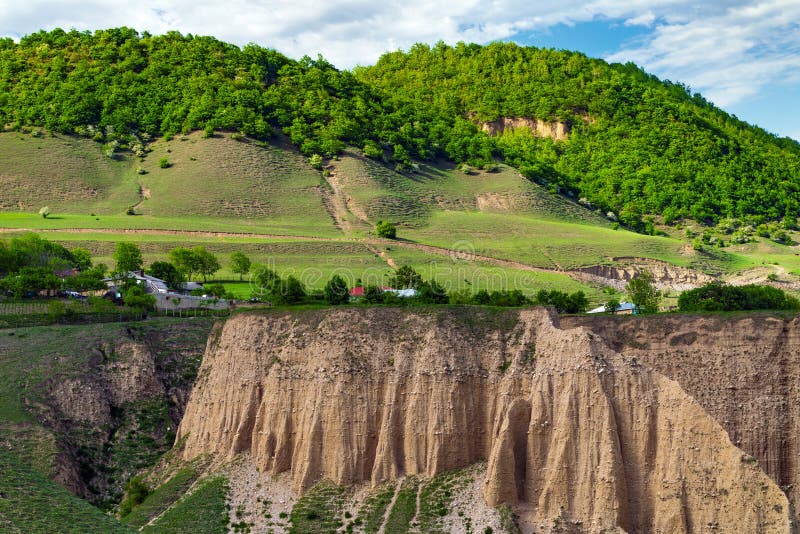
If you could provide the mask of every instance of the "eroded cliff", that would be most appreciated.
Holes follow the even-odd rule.
[[[483,492],[488,504],[515,504],[529,531],[565,527],[583,532],[620,528],[630,532],[731,531],[776,532],[789,531],[789,502],[752,458],[734,446],[723,428],[675,382],[634,358],[618,354],[586,328],[561,329],[546,310],[492,311],[475,309],[399,310],[377,308],[247,314],[234,317],[210,340],[203,363],[178,433],[186,438],[183,453],[186,459],[209,452],[226,459],[247,451],[259,470],[275,473],[290,471],[296,489],[303,491],[325,477],[340,485],[366,481],[376,484],[403,475],[430,476],[486,459],[488,463]]]

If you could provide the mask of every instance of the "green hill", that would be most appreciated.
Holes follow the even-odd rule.
[[[524,176],[553,190],[582,198],[605,213],[612,210],[629,227],[650,233],[654,226],[641,217],[656,214],[668,223],[684,217],[711,224],[728,217],[750,224],[781,220],[792,226],[799,208],[795,197],[800,187],[800,144],[788,139],[778,139],[723,112],[680,83],[662,81],[631,64],[610,64],[578,53],[522,47],[513,44],[413,46],[410,51],[385,54],[376,65],[342,72],[321,58],[296,61],[251,44],[241,49],[211,38],[171,33],[158,37],[122,28],[92,33],[56,30],[0,42],[0,120],[11,127],[38,126],[53,131],[87,136],[105,144],[105,150],[131,150],[138,155],[154,137],[201,130],[235,130],[262,139],[281,129],[305,155],[335,156],[348,146],[364,147],[370,156],[387,158],[402,169],[411,166],[411,158],[424,161],[446,158],[453,162],[487,167],[497,158],[520,170]],[[512,119],[538,120],[560,131],[556,140],[519,129],[499,133],[491,124]],[[237,204],[234,208],[259,212],[260,206]]]

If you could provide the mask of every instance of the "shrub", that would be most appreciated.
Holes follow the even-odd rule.
[[[679,309],[684,312],[697,311],[731,311],[768,309],[787,310],[800,309],[800,301],[781,290],[770,286],[762,286],[753,284],[735,287],[719,282],[713,282],[701,287],[686,291],[681,294],[678,300]]]
[[[161,158],[159,161],[159,167],[163,169],[170,168],[171,164],[167,158]]]
[[[47,218],[51,213],[51,209],[47,206],[43,207],[39,210],[39,216],[40,214],[43,218]]]
[[[150,492],[150,489],[141,477],[135,476],[127,482],[125,489],[125,495],[120,505],[120,516],[123,517],[127,516],[132,510],[134,508],[143,502]]]
[[[381,159],[383,156],[383,151],[379,145],[373,141],[369,140],[365,144],[363,150],[365,156],[375,159]]]
[[[349,300],[349,291],[345,281],[340,275],[334,275],[327,283],[324,288],[324,295],[326,302],[332,305],[348,304]]]
[[[122,291],[123,301],[126,306],[139,310],[153,309],[155,306],[156,300],[155,296],[146,293],[142,288],[137,285],[133,285]]]
[[[369,304],[376,304],[384,302],[384,292],[379,286],[375,285],[370,285],[365,288],[363,297],[362,302]]]
[[[322,164],[323,160],[322,156],[318,154],[314,154],[309,157],[309,163],[313,168],[318,169],[318,170],[322,168]]]
[[[389,239],[396,239],[397,230],[395,225],[391,222],[379,220],[376,224],[375,229],[376,229],[376,233],[379,237]]]

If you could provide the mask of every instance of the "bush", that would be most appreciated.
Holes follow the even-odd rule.
[[[475,294],[471,301],[475,304],[508,307],[518,307],[530,304],[530,300],[520,290],[500,291],[494,291],[490,293],[484,289]]]
[[[169,168],[171,165],[167,158],[163,158],[159,160],[159,167],[163,169]]]
[[[397,230],[395,225],[391,222],[379,220],[376,224],[375,229],[378,236],[382,238],[391,239],[396,239]]]
[[[383,156],[383,151],[379,145],[373,141],[369,140],[365,144],[363,150],[365,156],[374,159],[381,159]]]
[[[636,306],[639,313],[656,313],[661,299],[661,293],[655,288],[655,278],[651,272],[645,270],[632,278],[626,286],[626,290],[630,297],[632,303]]]
[[[365,288],[363,297],[362,302],[369,304],[376,304],[384,302],[384,292],[379,286],[375,285],[370,285]]]
[[[120,505],[120,516],[123,517],[127,516],[132,510],[134,508],[143,502],[150,492],[150,488],[141,477],[135,476],[130,479],[126,485],[125,490],[125,495]]]
[[[40,214],[43,218],[47,218],[51,213],[51,209],[47,206],[43,207],[39,210],[39,216]]]
[[[429,304],[447,304],[449,301],[448,296],[444,288],[434,280],[430,280],[432,281],[420,283],[417,289],[418,293],[417,296],[417,300],[422,303]]]
[[[146,293],[142,288],[137,285],[133,285],[123,290],[122,295],[124,304],[129,307],[139,310],[153,309],[155,306],[156,300],[155,296]]]
[[[544,290],[540,290],[536,295],[535,301],[537,305],[548,306],[553,306],[558,313],[581,313],[585,311],[589,303],[584,293],[581,290],[571,294],[555,290],[550,291]]]
[[[800,301],[781,290],[770,286],[762,286],[753,284],[735,287],[719,282],[713,282],[701,287],[686,291],[681,294],[678,300],[679,309],[684,312],[705,311],[733,311],[774,309],[779,310],[789,310],[800,309]]]
[[[334,275],[327,283],[324,288],[324,298],[329,304],[334,305],[347,304],[349,301],[349,291],[346,283],[343,278],[338,275]]]

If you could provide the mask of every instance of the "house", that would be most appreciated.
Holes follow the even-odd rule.
[[[117,288],[123,280],[133,279],[138,285],[142,286],[146,293],[155,294],[166,294],[169,290],[165,281],[148,275],[145,275],[143,271],[130,271],[126,273],[120,273],[108,278],[103,279],[109,288]]]
[[[614,312],[616,314],[628,315],[630,314],[635,315],[639,312],[635,304],[627,302],[621,302]],[[607,311],[604,304],[594,309],[588,311],[589,314],[604,313],[608,312]]]
[[[385,293],[389,293],[401,298],[409,298],[417,296],[418,292],[417,290],[412,288],[400,289],[396,289],[386,286],[379,288]],[[357,300],[363,297],[365,292],[365,286],[357,286],[350,289],[350,295],[351,299]]]
[[[350,298],[359,298],[363,297],[366,289],[364,286],[357,286],[350,289]],[[396,291],[390,287],[381,287],[382,292],[392,291]]]
[[[417,289],[412,288],[400,289],[394,289],[388,288],[390,289],[384,289],[384,292],[391,293],[399,297],[404,298],[409,298],[416,297],[418,293]]]
[[[122,296],[120,290],[123,281],[132,279],[148,293],[156,296],[156,308],[160,310],[168,310],[173,311],[199,308],[210,309],[226,309],[229,305],[226,299],[221,299],[196,296],[170,291],[165,281],[145,274],[141,271],[131,271],[127,273],[121,273],[103,280],[107,285],[109,289],[106,296],[115,302],[122,303]],[[192,282],[184,283],[183,291],[188,292],[193,289],[203,288],[203,285]]]

